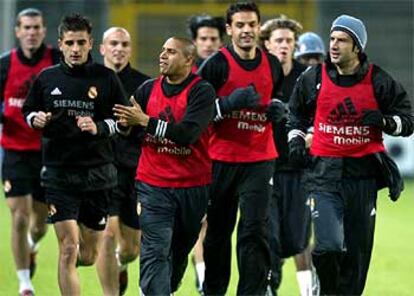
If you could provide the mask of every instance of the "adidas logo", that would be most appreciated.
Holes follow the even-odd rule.
[[[274,185],[273,178],[272,176],[269,181],[269,185],[273,186]]]
[[[336,108],[332,109],[328,117],[328,122],[333,123],[344,121],[352,122],[353,120],[358,114],[354,105],[350,97],[346,97],[341,103],[337,104]]]
[[[106,223],[106,219],[104,216],[99,222],[98,224],[101,225],[105,225]]]
[[[62,94],[58,87],[57,87],[49,94],[54,95],[61,95]]]

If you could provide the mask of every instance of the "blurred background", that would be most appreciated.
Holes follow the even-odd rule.
[[[162,1],[134,0],[0,0],[0,52],[7,51],[15,45],[15,38],[13,32],[15,16],[20,10],[29,7],[34,7],[43,11],[47,24],[48,32],[46,40],[49,44],[57,45],[57,27],[62,16],[71,12],[79,12],[88,16],[93,22],[94,49],[93,54],[96,61],[102,61],[97,49],[102,37],[102,33],[110,26],[123,26],[132,34],[133,46],[132,65],[153,77],[158,73],[158,53],[165,39],[173,35],[188,36],[187,21],[191,15],[206,13],[215,16],[224,16],[227,6],[234,1],[208,0],[166,0]],[[371,61],[379,65],[388,72],[397,80],[401,82],[412,98],[414,91],[413,63],[414,51],[414,0],[352,0],[348,1],[332,0],[262,0],[257,2],[262,14],[262,21],[284,14],[301,22],[305,31],[314,31],[322,37],[327,48],[329,39],[329,30],[332,22],[339,14],[350,14],[362,19],[368,29],[368,42],[366,51]],[[398,139],[386,137],[386,145],[405,176],[414,176],[414,138]]]

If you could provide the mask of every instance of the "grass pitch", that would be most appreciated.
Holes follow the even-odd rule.
[[[365,296],[390,295],[406,296],[413,295],[414,279],[414,180],[406,181],[406,188],[400,200],[396,203],[391,202],[387,197],[387,190],[381,191],[378,199],[377,220],[374,249],[367,283],[364,294]],[[41,244],[38,256],[38,268],[33,281],[36,291],[36,295],[60,295],[57,280],[57,244],[53,227],[50,227],[48,232]],[[11,252],[10,241],[10,214],[4,199],[0,204],[0,295],[17,295],[18,285]],[[80,275],[82,295],[94,296],[103,295],[96,274],[95,267],[83,267],[78,269]],[[299,296],[293,264],[290,259],[285,265],[283,281],[278,295],[287,296]],[[194,283],[194,269],[189,265],[181,286],[176,295],[180,296],[197,295]],[[138,295],[138,264],[136,260],[129,268],[129,285],[126,295]],[[238,277],[236,261],[233,255],[232,277],[227,295],[235,295]]]

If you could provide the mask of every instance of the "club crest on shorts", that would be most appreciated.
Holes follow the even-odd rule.
[[[10,191],[12,188],[11,182],[9,180],[5,180],[3,186],[3,188],[5,192],[6,193],[10,192]]]
[[[88,96],[90,99],[94,99],[98,96],[98,92],[96,87],[95,86],[91,86],[88,91]]]
[[[140,216],[141,214],[142,209],[141,208],[141,204],[139,201],[137,204],[137,209],[136,207],[137,213],[137,215]]]

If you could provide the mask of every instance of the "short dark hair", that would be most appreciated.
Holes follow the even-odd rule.
[[[204,15],[199,15],[193,16],[189,19],[188,24],[189,33],[190,33],[192,39],[194,40],[197,38],[198,34],[198,30],[203,27],[205,27],[214,28],[218,30],[220,39],[222,40],[225,33],[225,23],[224,18],[220,17],[213,17],[209,15],[203,14]]]
[[[67,15],[63,17],[60,24],[58,28],[58,34],[59,38],[62,38],[64,33],[70,31],[78,32],[81,31],[85,31],[89,34],[91,34],[92,30],[92,25],[89,19],[88,18],[83,16],[78,13],[72,13],[74,14]]]
[[[196,58],[196,48],[192,41],[186,38],[182,37],[173,36],[171,38],[181,43],[182,45],[182,51],[185,57],[190,57],[194,59]]]
[[[23,16],[34,17],[41,17],[43,26],[46,24],[42,13],[39,9],[33,8],[26,8],[18,13],[16,17],[15,24],[16,27],[19,27],[21,23],[21,19]]]
[[[242,12],[255,12],[258,18],[259,23],[260,21],[260,12],[258,6],[253,2],[239,2],[230,5],[226,12],[226,23],[231,26],[232,21],[232,17],[235,13]]]

